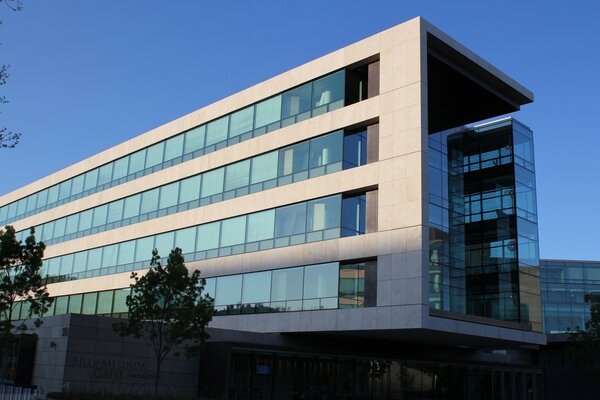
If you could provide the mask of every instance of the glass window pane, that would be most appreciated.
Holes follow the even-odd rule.
[[[74,313],[78,314],[81,313],[81,309],[83,296],[82,294],[76,294],[78,295],[73,295],[69,296],[69,300],[68,313]]]
[[[160,188],[160,196],[159,209],[170,207],[178,204],[179,182],[175,182]]]
[[[179,199],[179,203],[182,204],[195,200],[199,199],[200,195],[201,174],[193,177],[185,179],[181,181]]]
[[[58,194],[59,186],[55,185],[50,188],[49,187],[48,196],[48,200],[47,204],[51,204],[57,201],[58,199]],[[12,216],[13,217],[15,216],[16,208],[16,203],[13,203],[9,206],[14,207],[14,210]],[[9,212],[9,216],[11,216],[10,210]]]
[[[71,273],[72,271],[73,264],[74,258],[74,254],[69,254],[64,256],[60,257],[61,261],[60,270],[60,275],[66,275]]]
[[[109,291],[98,292],[97,312],[95,312],[99,315],[110,315],[112,311],[113,296],[114,292],[113,290],[107,290]]]
[[[243,274],[242,300],[242,304],[263,303],[268,303],[270,300],[271,278],[271,271],[266,271],[262,272]]]
[[[72,182],[71,191],[71,195],[75,195],[81,193],[83,190],[84,184],[84,180],[85,176],[83,174],[73,178]]]
[[[61,200],[66,198],[70,196],[71,186],[71,180],[66,180],[68,181],[62,182],[59,186],[59,195],[58,199]],[[24,212],[25,210],[25,203],[26,199],[21,199],[20,201],[19,199],[18,209],[17,213],[20,214]],[[21,203],[23,204],[21,207]]]
[[[141,197],[139,194],[134,196],[128,197],[124,199],[124,204],[123,219],[124,219],[139,215],[139,212]]]
[[[128,308],[126,304],[126,299],[128,295],[129,297],[130,291],[129,287],[124,289],[114,291],[114,296],[113,315],[121,313],[128,313]]]
[[[200,126],[195,128],[185,133],[185,137],[184,154],[187,154],[202,148],[204,147],[205,131],[205,125]]]
[[[279,153],[275,151],[253,158],[252,161],[252,171],[251,182],[252,184],[269,180],[277,177],[278,159]]]
[[[128,174],[132,174],[140,171],[144,169],[145,160],[146,156],[146,149],[144,149],[134,153],[129,156],[129,161]]]
[[[146,159],[145,164],[145,169],[159,164],[163,162],[164,146],[164,142],[160,142],[154,145],[153,145],[147,149]]]
[[[241,216],[222,221],[220,247],[229,246],[244,243],[245,237],[246,216]]]
[[[179,247],[182,251],[183,254],[192,253],[195,251],[196,235],[196,227],[193,227],[181,230],[176,232],[175,241],[175,247]]]
[[[205,224],[198,227],[198,230],[196,246],[196,251],[201,251],[218,248],[219,244],[220,230],[220,222],[212,222],[214,223]]]
[[[98,179],[97,185],[99,186],[104,184],[110,182],[112,178],[112,173],[113,165],[114,164],[110,163],[99,168]]]
[[[112,179],[115,180],[127,176],[128,172],[128,167],[129,157],[123,157],[113,162],[113,174]]]
[[[102,267],[105,268],[118,265],[117,264],[118,248],[119,244],[115,244],[103,248],[102,259]]]
[[[79,214],[74,214],[72,215],[67,217],[66,219],[66,223],[65,234],[70,234],[76,232],[78,227]]]
[[[230,115],[230,131],[229,136],[232,137],[251,131],[253,127],[254,107],[255,106],[251,106],[244,109],[238,111]]]
[[[26,197],[26,207],[25,211],[28,212],[33,211],[35,208],[37,200],[37,192],[36,194]]]
[[[217,120],[211,122],[207,124],[206,133],[206,146],[220,142],[227,139],[228,123],[228,115]]]
[[[135,240],[124,242],[119,244],[118,255],[118,259],[117,264],[122,265],[131,263],[134,261],[135,247]]]
[[[225,189],[226,191],[246,186],[248,185],[250,170],[250,160],[246,160],[244,161],[235,163],[226,167],[226,180]]]
[[[202,179],[202,188],[201,197],[205,197],[220,193],[223,191],[224,168],[220,168],[203,174]]]
[[[182,155],[183,153],[183,149],[184,135],[180,134],[167,140],[165,146],[165,152],[164,159],[165,161],[173,159]]]
[[[345,80],[344,72],[343,70],[313,82],[313,108],[321,106],[344,98]]]
[[[158,250],[161,257],[168,257],[170,253],[174,248],[174,232],[167,232],[156,236],[155,244],[154,247]]]
[[[342,228],[342,236],[352,236],[365,233],[365,207],[366,209],[365,195],[359,195],[343,199],[342,206],[342,220],[341,224]]]
[[[74,257],[73,268],[72,272],[75,273],[82,272],[87,270],[87,264],[88,252],[86,251],[81,251],[83,252],[75,253]]]
[[[281,119],[281,95],[279,95],[256,104],[255,128],[259,128],[268,125]]]
[[[340,226],[341,209],[341,196],[337,195],[338,196],[333,196],[308,202],[307,231],[314,231],[333,228]]]
[[[136,240],[135,262],[141,262],[146,261],[150,262],[152,256],[152,252],[154,248],[154,237],[150,236],[152,237],[147,237]]]
[[[55,221],[54,226],[54,230],[53,237],[60,237],[64,235],[65,233],[65,228],[66,220],[63,218],[60,219]]]
[[[305,267],[304,278],[304,299],[322,298],[331,297],[337,297],[338,293],[338,263],[327,263],[329,264],[324,264]]]
[[[320,166],[338,162],[342,160],[343,136],[343,131],[333,133],[310,140],[310,168],[314,168]]]
[[[302,203],[276,209],[275,234],[276,237],[283,237],[303,233],[305,232],[306,216],[306,203]]]
[[[42,207],[46,205],[48,200],[48,189],[46,189],[38,193],[37,201],[36,204],[36,208],[38,208]],[[8,212],[8,208],[6,207],[2,207],[5,208]]]
[[[107,205],[103,205],[94,209],[92,224],[92,227],[97,227],[106,224],[107,210],[108,209]]]
[[[279,176],[287,175],[301,171],[304,171],[308,169],[309,142],[305,142],[280,150],[279,158]]]
[[[303,280],[304,267],[300,267],[296,268],[290,268],[272,271],[271,301],[275,302],[277,301],[298,300],[302,299],[303,285],[304,278]]]
[[[214,299],[216,287],[216,278],[210,278],[206,279],[206,284],[203,291],[202,295],[208,295],[212,298]]]
[[[87,270],[92,270],[100,268],[102,264],[102,248],[97,248],[88,251],[87,264]]]
[[[346,169],[355,167],[365,165],[367,161],[367,131],[361,131],[344,136],[343,164],[343,168]]]
[[[83,299],[82,314],[86,314],[91,315],[95,314],[96,310],[97,297],[97,293],[86,293],[83,295]]]
[[[311,96],[312,84],[309,83],[295,89],[283,93],[282,98],[282,119],[307,111],[311,109]]]
[[[217,277],[216,287],[216,291],[215,306],[229,305],[233,305],[240,304],[241,300],[242,275],[235,275],[231,276]]]
[[[275,217],[275,210],[267,210],[267,211],[255,213],[248,215],[248,225],[247,242],[253,242],[273,238]]]
[[[97,186],[98,174],[98,169],[93,169],[95,170],[88,171],[85,175],[84,191],[85,190],[89,190],[94,188]]]
[[[123,212],[124,200],[119,200],[108,204],[108,208],[107,223],[110,223],[121,220]]]
[[[159,190],[158,188],[142,193],[141,205],[140,210],[140,214],[143,214],[151,212],[156,211],[158,206]]]
[[[60,315],[67,314],[68,310],[68,308],[69,296],[60,296],[55,299],[55,311],[54,315]]]

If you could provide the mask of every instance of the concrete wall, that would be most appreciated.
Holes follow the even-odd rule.
[[[32,383],[47,392],[68,390],[90,392],[133,393],[154,393],[154,383],[155,359],[151,348],[142,341],[131,337],[122,337],[115,333],[111,325],[119,319],[75,314],[64,315],[44,318],[44,324],[35,331],[39,336],[33,374]],[[160,380],[159,393],[195,397],[198,382],[199,362],[198,357],[189,359],[183,356],[167,359],[163,364]]]

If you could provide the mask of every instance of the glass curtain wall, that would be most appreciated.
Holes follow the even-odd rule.
[[[535,203],[535,185],[532,134],[527,128],[512,119],[468,130],[454,130],[430,135],[429,156],[430,192],[429,217],[430,304],[431,308],[504,320],[528,323],[533,330],[541,331],[541,318],[537,237],[537,221]]]

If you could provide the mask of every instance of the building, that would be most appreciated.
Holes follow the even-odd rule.
[[[416,18],[268,80],[130,140],[0,198],[0,224],[12,224],[24,235],[31,225],[47,246],[44,270],[50,293],[56,300],[49,315],[76,313],[125,317],[130,271],[146,269],[153,247],[165,257],[175,245],[183,249],[188,267],[201,270],[216,304],[212,338],[200,376],[204,388],[235,398],[347,397],[358,398],[479,398],[492,392],[492,398],[544,398],[543,370],[533,363],[535,349],[547,341],[542,329],[532,131],[512,118],[480,123],[518,110],[534,98],[530,91],[421,18]]]

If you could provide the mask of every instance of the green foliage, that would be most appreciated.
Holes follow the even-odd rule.
[[[18,313],[18,306],[24,307],[20,314],[25,319],[39,316],[46,312],[52,303],[40,273],[45,246],[42,242],[36,242],[33,228],[24,243],[17,241],[14,228],[6,225],[5,231],[0,230],[0,341],[4,341],[16,331],[22,331],[27,328],[23,321],[15,325],[15,321],[21,319]],[[40,326],[41,322],[38,317],[35,322],[36,326]]]
[[[176,248],[169,255],[166,267],[160,263],[161,258],[156,249],[152,252],[151,267],[145,275],[141,276],[134,272],[131,277],[135,281],[130,286],[133,292],[126,298],[126,303],[129,308],[129,319],[125,322],[115,324],[114,329],[122,335],[130,335],[144,340],[154,352],[156,363],[155,388],[156,394],[162,362],[170,356],[178,356],[176,349],[183,348],[187,357],[199,352],[208,336],[205,330],[213,315],[213,300],[207,295],[202,295],[206,281],[200,278],[200,272],[196,270],[189,274],[180,248]]]
[[[582,367],[594,370],[600,374],[600,298],[597,296],[589,296],[588,299],[591,303],[591,318],[585,325],[585,330],[572,333],[569,338],[568,351],[571,357]]]

